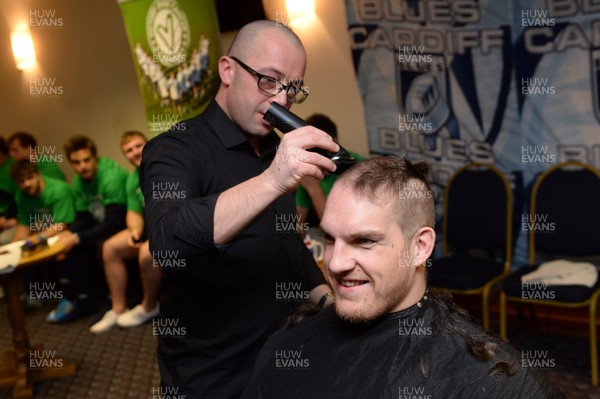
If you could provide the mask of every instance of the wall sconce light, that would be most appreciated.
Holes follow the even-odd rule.
[[[25,26],[17,29],[11,33],[12,49],[17,69],[26,70],[32,68],[36,63],[34,46],[33,45],[33,41],[30,32]]]
[[[286,5],[287,13],[289,17],[292,21],[295,20],[313,17],[315,13],[315,4],[314,0],[286,0]]]

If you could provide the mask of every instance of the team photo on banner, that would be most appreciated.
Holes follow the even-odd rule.
[[[193,116],[202,111],[216,92],[218,85],[217,61],[220,56],[220,33],[214,0],[193,1],[189,0],[120,0],[120,6],[134,62],[139,85],[146,110],[147,124],[149,135],[154,136],[167,130],[174,126],[184,130],[186,126],[175,123]]]

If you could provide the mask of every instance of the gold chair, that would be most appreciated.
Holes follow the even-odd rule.
[[[544,172],[537,178],[531,192],[530,211],[526,221],[529,234],[529,266],[522,267],[509,275],[502,283],[500,302],[501,336],[507,337],[506,308],[507,301],[571,308],[588,307],[591,368],[591,379],[594,386],[598,384],[598,365],[596,323],[597,304],[600,293],[600,278],[591,288],[584,285],[551,285],[540,282],[533,284],[528,282],[522,283],[521,277],[537,269],[541,262],[559,259],[586,261],[596,261],[600,259],[600,171],[588,165],[578,162],[571,161],[555,165]]]
[[[491,288],[508,274],[512,257],[512,226],[513,208],[512,191],[506,178],[498,168],[492,165],[473,163],[464,166],[456,171],[447,184],[444,195],[442,257],[433,260],[428,273],[428,286],[444,288],[454,294],[469,295],[482,295],[483,326],[488,332],[490,328],[489,305]]]

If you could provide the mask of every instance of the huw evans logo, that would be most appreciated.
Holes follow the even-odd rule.
[[[152,182],[152,199],[156,201],[173,201],[184,200],[188,197],[186,191],[180,188],[180,182],[168,182]]]
[[[45,213],[31,213],[30,218],[29,229],[31,233],[42,232],[50,229],[54,229],[59,232],[64,230],[65,227],[61,224],[57,224],[56,219],[56,215]]]
[[[301,231],[305,232],[309,230],[309,224],[306,222],[300,222],[300,215],[293,213],[295,214],[275,214],[275,227],[276,233],[291,233],[295,234]]]
[[[180,325],[180,320],[171,318],[155,318],[152,322],[152,332],[154,336],[162,337],[177,338],[182,338],[186,337],[187,331],[185,326]]]
[[[523,97],[528,97],[532,98],[541,97],[548,97],[556,94],[556,87],[549,84],[549,79],[546,77],[542,78],[538,77],[531,78],[521,78],[521,93]]]
[[[541,27],[553,28],[556,24],[555,18],[549,17],[548,18],[549,12],[548,10],[539,10],[525,9],[521,11],[521,23],[523,28],[543,28]]]
[[[415,132],[419,132],[424,134],[428,134],[433,132],[433,123],[431,122],[425,121],[425,115],[416,113],[410,114],[404,114],[400,113],[399,116],[399,123],[398,128],[401,133]]]
[[[61,163],[64,159],[62,154],[56,154],[57,150],[56,146],[37,146],[30,147],[30,153],[29,157],[30,163],[42,164],[47,163]]]
[[[418,318],[413,319],[399,319],[399,336],[428,336],[432,335],[432,327],[424,325],[425,320]]]
[[[288,301],[308,301],[309,295],[309,291],[302,289],[302,282],[275,282],[275,298],[277,302]]]
[[[527,145],[529,146],[521,146],[521,160],[523,164],[530,165],[547,165],[554,164],[557,158],[556,154],[549,153],[549,146]]]
[[[185,258],[181,258],[178,250],[153,250],[151,254],[152,256],[152,264],[154,268],[169,269],[184,269],[187,265],[187,261]]]
[[[527,282],[523,282],[521,286],[521,298],[525,300],[553,300],[556,298],[556,294],[555,290],[549,287],[554,287],[547,283],[538,281],[529,281]]]
[[[29,95],[36,97],[59,97],[64,94],[64,90],[63,86],[58,84],[56,78],[38,77],[34,77],[30,79]]]
[[[146,36],[150,46],[153,50],[156,60],[166,67],[173,67],[184,62],[187,54],[190,43],[190,25],[186,14],[179,6],[177,0],[155,0],[150,6],[146,18]]]
[[[276,369],[300,370],[307,369],[310,367],[309,359],[302,357],[302,350],[275,350],[275,365]]]
[[[179,132],[187,132],[187,124],[184,122],[179,122],[182,117],[180,114],[157,113],[153,113],[151,119],[151,123],[150,128],[152,132],[157,133],[161,133],[166,131]]]
[[[547,350],[523,350],[521,354],[521,364],[523,368],[527,368],[546,369],[544,370],[553,369],[556,367],[556,363],[555,359],[551,358]]]
[[[62,17],[57,16],[56,10],[44,9],[41,10],[38,9],[34,10],[29,10],[29,27],[32,29],[58,29],[64,27],[64,22]]]
[[[40,302],[47,301],[59,301],[63,299],[63,292],[57,289],[57,282],[30,282],[28,294],[29,294],[29,299]]]
[[[56,356],[56,351],[40,350],[29,350],[29,367],[32,369],[54,369],[63,367],[63,359]]]
[[[548,214],[522,214],[521,217],[522,232],[546,233],[556,233],[556,223],[551,221]]]
[[[402,64],[423,65],[431,65],[433,61],[433,58],[431,54],[425,54],[425,46],[398,46],[398,62]]]

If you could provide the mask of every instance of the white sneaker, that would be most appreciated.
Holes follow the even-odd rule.
[[[117,319],[120,315],[109,309],[99,321],[94,324],[89,328],[90,332],[95,333],[101,333],[109,330],[114,327],[117,323]]]
[[[148,312],[145,311],[143,306],[140,304],[130,310],[120,315],[119,315],[116,321],[117,325],[125,328],[138,326],[157,316],[159,313],[159,304],[155,308]]]

